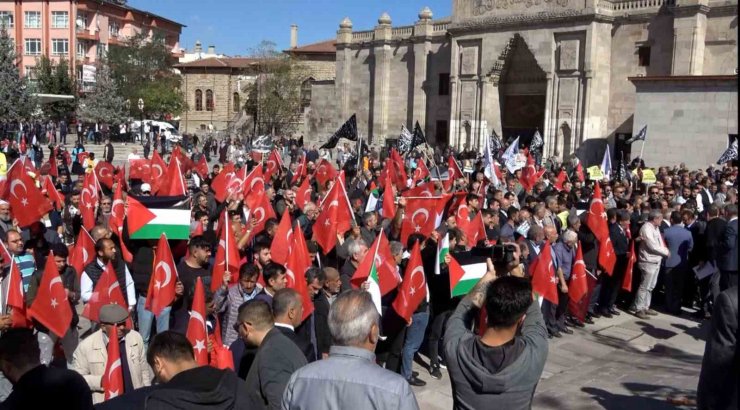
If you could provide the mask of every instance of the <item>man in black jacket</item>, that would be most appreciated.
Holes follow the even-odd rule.
[[[114,156],[114,148],[112,144],[109,139],[106,139],[105,142],[104,150],[103,159],[105,162],[112,163]]]
[[[307,364],[306,358],[299,348],[287,337],[275,328],[273,317],[270,307],[266,302],[259,300],[249,301],[239,313],[237,325],[240,337],[252,346],[258,346],[258,351],[246,379],[246,389],[248,397],[248,405],[242,408],[257,409],[269,409],[276,410],[280,408],[283,393],[292,373],[301,367]]]
[[[610,319],[613,315],[620,315],[619,311],[614,306],[621,287],[628,261],[629,241],[627,234],[630,222],[630,214],[625,210],[618,211],[614,208],[610,208],[607,212],[607,216],[609,223],[609,235],[616,257],[616,262],[614,266],[612,275],[603,277],[603,283],[598,302],[598,310],[601,315]]]
[[[313,345],[310,341],[305,339],[297,334],[295,330],[302,322],[303,309],[301,296],[295,289],[285,288],[277,291],[273,297],[272,306],[275,327],[285,336],[295,343],[298,348],[303,352],[308,362],[316,361],[316,357]]]
[[[40,409],[57,408],[61,407],[80,410],[93,409],[92,396],[86,382],[82,376],[71,370],[44,366],[39,361],[40,350],[36,337],[30,329],[21,329],[17,328],[5,331],[0,339],[0,370],[13,385],[13,391],[4,402],[0,403],[0,410]]]
[[[328,319],[329,309],[331,305],[341,291],[341,283],[340,274],[334,267],[325,267],[323,271],[325,278],[323,289],[318,293],[314,299],[314,308],[315,328],[317,343],[317,352],[320,359],[328,357],[330,347],[332,342],[328,324]]]
[[[144,387],[105,402],[97,406],[97,410],[114,410],[143,409],[156,410],[194,408],[225,409],[238,409],[249,408],[247,393],[242,380],[232,371],[227,369],[223,370],[208,366],[199,366],[195,360],[191,344],[184,335],[173,331],[166,331],[156,335],[151,341],[147,354],[147,360],[160,384],[148,387]]]

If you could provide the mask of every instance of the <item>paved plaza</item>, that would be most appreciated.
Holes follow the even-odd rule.
[[[695,399],[696,391],[709,321],[697,322],[687,314],[680,318],[662,314],[649,320],[641,320],[624,312],[610,319],[601,318],[594,324],[557,339],[550,339],[548,360],[533,401],[533,409],[566,409],[579,410],[602,409],[614,410],[627,409],[654,410],[689,408],[673,405],[675,399],[688,398]],[[428,385],[414,390],[421,409],[440,410],[453,408],[449,375],[444,371],[442,380],[432,379],[424,367],[417,363],[417,370]]]

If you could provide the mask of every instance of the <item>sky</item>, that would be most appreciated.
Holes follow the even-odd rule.
[[[413,24],[418,18],[419,11],[425,6],[430,7],[435,19],[449,16],[453,0],[331,0],[128,0],[128,5],[157,14],[185,25],[180,38],[181,47],[192,50],[196,40],[200,40],[205,50],[210,44],[215,46],[217,52],[232,56],[245,55],[264,39],[276,42],[278,50],[288,49],[290,42],[290,24],[298,24],[298,44],[303,45],[335,38],[340,21],[345,17],[349,17],[356,31],[372,29],[383,12],[388,12],[393,22],[393,26]]]

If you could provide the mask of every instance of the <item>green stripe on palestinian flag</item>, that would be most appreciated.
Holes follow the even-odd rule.
[[[378,313],[382,315],[381,300],[381,295],[379,283],[379,278],[376,263],[377,259],[378,245],[375,250],[372,264],[370,269],[370,273],[368,277],[368,287],[367,291],[370,293],[372,300],[376,307]]]
[[[128,208],[126,218],[130,239],[158,239],[163,232],[169,239],[188,239],[190,235],[190,217],[189,200],[186,196],[172,197],[138,197],[128,196]]]
[[[478,282],[485,274],[487,270],[487,266],[486,263],[477,263],[466,265],[460,265],[453,256],[449,264],[450,280],[451,297],[466,295]]]
[[[448,253],[449,255],[449,234],[445,234],[444,238],[439,242],[437,250],[437,255],[435,267],[435,274],[439,275],[441,272],[441,265],[445,263],[445,258]]]

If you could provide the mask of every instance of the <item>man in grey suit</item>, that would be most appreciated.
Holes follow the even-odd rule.
[[[728,222],[721,240],[719,248],[718,261],[718,267],[721,273],[720,280],[720,290],[723,291],[731,287],[738,287],[738,281],[738,209],[736,204],[729,204],[725,206],[725,216]]]
[[[269,305],[265,301],[255,300],[247,303],[239,313],[238,319],[236,324],[240,337],[249,345],[258,347],[257,353],[247,376],[246,381],[247,394],[250,400],[250,409],[280,409],[283,393],[292,373],[307,364],[306,358],[296,344],[284,335],[274,325],[273,315]]]

